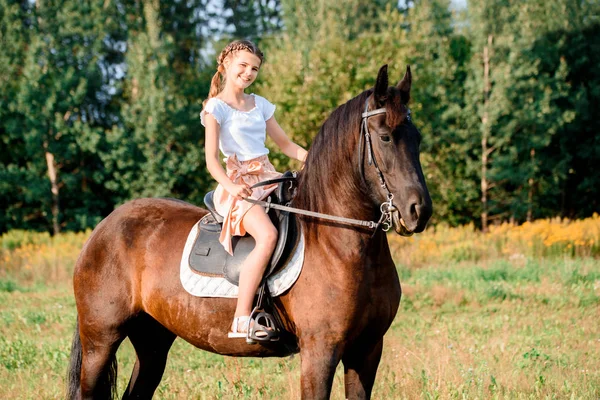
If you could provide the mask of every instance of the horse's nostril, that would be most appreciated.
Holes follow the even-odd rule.
[[[410,191],[406,201],[406,207],[403,208],[404,214],[404,220],[407,224],[407,228],[415,232],[421,232],[425,227],[427,222],[431,216],[432,209],[431,208],[431,201],[428,195],[417,189],[414,189]]]
[[[413,203],[410,207],[410,213],[411,217],[417,220],[419,216],[419,206],[417,203]]]

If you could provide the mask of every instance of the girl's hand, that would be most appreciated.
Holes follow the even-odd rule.
[[[244,183],[238,184],[232,183],[231,186],[227,187],[226,189],[229,194],[239,200],[250,197],[252,194],[252,190],[248,185]]]

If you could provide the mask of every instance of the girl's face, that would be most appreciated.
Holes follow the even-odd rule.
[[[256,80],[261,63],[260,58],[253,54],[244,50],[242,50],[235,53],[230,60],[230,62],[225,64],[226,74],[226,85],[232,85],[243,90],[250,86]]]

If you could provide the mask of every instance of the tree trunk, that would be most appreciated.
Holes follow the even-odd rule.
[[[48,174],[49,179],[51,184],[52,202],[52,206],[51,208],[52,214],[53,234],[56,235],[60,233],[59,216],[60,211],[59,204],[59,189],[57,179],[57,170],[55,160],[53,154],[47,151],[48,146],[46,142],[43,147],[46,149],[45,154],[47,164]]]
[[[491,132],[489,117],[489,101],[491,89],[490,78],[490,53],[493,37],[492,35],[488,35],[487,46],[484,46],[483,52],[484,74],[483,80],[484,82],[484,110],[482,118],[482,134],[481,145],[482,149],[481,170],[481,180],[480,184],[481,188],[481,199],[482,205],[481,218],[482,232],[488,232],[488,191],[489,187],[488,176],[488,165],[489,147],[488,142]]]
[[[531,173],[530,177],[528,181],[528,201],[527,218],[526,216],[527,222],[531,222],[533,218],[532,211],[533,213],[533,198],[534,186],[535,180],[534,182],[535,166],[535,149],[531,149],[530,153],[531,165]]]

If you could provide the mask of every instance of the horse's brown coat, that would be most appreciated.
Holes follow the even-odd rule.
[[[400,284],[384,232],[379,231],[371,238],[372,231],[308,218],[299,218],[306,240],[306,250],[303,270],[293,287],[274,302],[293,340],[267,345],[247,345],[245,341],[226,338],[235,308],[236,299],[200,298],[186,293],[179,280],[179,263],[188,232],[207,211],[183,202],[164,199],[139,199],[121,206],[99,224],[82,250],[73,276],[78,315],[78,327],[73,346],[70,388],[70,398],[105,398],[115,388],[111,371],[116,350],[123,339],[128,336],[135,347],[138,358],[124,398],[151,398],[161,379],[170,345],[177,336],[202,349],[226,355],[266,357],[287,355],[299,348],[301,359],[301,390],[303,399],[329,398],[335,369],[340,361],[344,363],[346,398],[369,398],[383,347],[383,337],[396,315],[401,295]],[[371,109],[386,106],[388,114],[369,118],[376,154],[406,225],[416,232],[422,231],[431,214],[431,203],[418,159],[419,132],[412,125],[405,123],[405,105],[410,89],[410,69],[398,87],[387,88],[387,70],[382,67],[374,91],[367,91],[338,109],[324,125],[314,143],[300,180],[299,194],[294,205],[298,207],[352,218],[373,220],[379,218],[379,205],[386,199],[372,168],[363,159],[366,185],[358,174],[356,160],[360,116],[366,100]],[[378,139],[380,135],[393,135],[392,145]],[[389,127],[385,122],[395,118],[399,125]]]

